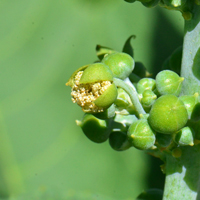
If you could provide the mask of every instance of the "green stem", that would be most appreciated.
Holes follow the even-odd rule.
[[[166,162],[166,176],[165,185],[164,196],[163,200],[199,200],[200,198],[200,165],[200,161],[199,157],[200,153],[200,145],[196,145],[192,147],[189,147],[191,146],[181,148],[182,152],[182,154],[180,158],[175,158],[170,155],[167,155]]]
[[[185,21],[185,31],[183,47],[183,56],[182,61],[181,76],[184,77],[183,85],[182,94],[186,95],[190,94],[192,95],[196,92],[200,93],[200,6],[194,5],[193,12],[193,17],[191,20]]]
[[[114,83],[116,86],[121,88],[127,92],[130,97],[131,101],[135,108],[137,113],[138,113],[138,117],[141,114],[146,114],[146,113],[143,108],[139,100],[136,90],[135,91],[134,86],[130,86],[126,83],[120,79],[116,78],[114,78]]]
[[[164,193],[164,200],[177,200],[181,199],[188,200],[196,200],[200,199],[200,145],[196,145],[192,147],[182,147],[182,154],[180,158],[175,158],[167,154],[166,163],[166,179]],[[181,76],[184,77],[182,92],[181,95],[192,95],[196,92],[200,93],[200,6],[194,5],[192,12],[192,19],[185,22],[185,31],[183,47],[183,56],[182,61]]]

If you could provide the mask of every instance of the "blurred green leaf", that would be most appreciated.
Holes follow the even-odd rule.
[[[134,58],[134,53],[133,48],[131,44],[131,40],[136,38],[136,36],[135,35],[131,35],[126,41],[123,47],[122,53],[123,52],[129,54],[130,56]]]

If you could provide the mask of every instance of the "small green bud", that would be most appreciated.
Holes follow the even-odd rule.
[[[127,134],[123,132],[119,131],[115,131],[117,132],[112,132],[109,137],[109,143],[112,148],[117,151],[121,151],[129,149],[131,146],[131,144],[127,138]]]
[[[105,142],[108,138],[110,134],[111,130],[110,123],[109,125],[110,121],[108,120],[102,120],[95,117],[94,115],[88,113],[84,115],[82,120],[80,121],[77,120],[76,122],[78,126],[80,126],[85,135],[92,141],[96,143],[100,143]]]
[[[183,7],[185,4],[187,0],[163,0],[163,1],[168,9],[176,9],[174,10],[181,8],[179,7]]]
[[[192,129],[189,127],[185,127],[183,128],[173,135],[173,139],[178,145],[183,146],[189,145],[192,146],[194,145],[194,133],[193,129]]]
[[[110,68],[114,76],[115,77],[123,80],[127,78],[130,75],[134,68],[134,62],[133,58],[129,55],[125,53],[114,53],[112,54],[108,54],[107,56],[103,57],[105,58],[101,61],[105,64]]]
[[[72,93],[71,91],[72,101],[82,107],[83,112],[94,113],[102,112],[104,111],[113,104],[117,97],[117,89],[115,85],[113,83],[113,75],[109,67],[102,63],[96,63],[87,66],[83,68],[78,69],[75,74],[72,75],[70,79],[66,85],[68,85],[72,87]]]
[[[159,98],[156,101],[153,105],[151,109],[150,114],[148,119],[149,123],[154,130],[160,133],[167,134],[171,134],[176,132],[179,130],[184,127],[187,122],[188,118],[188,114],[186,109],[183,103],[179,98],[174,95],[164,95]]]
[[[124,111],[126,110],[128,115],[130,112],[131,114],[135,112],[135,108],[132,103],[128,94],[121,88],[117,88],[117,92],[118,94],[117,98],[114,103],[119,112]]]
[[[149,125],[146,119],[140,119],[133,123],[129,128],[127,133],[128,137],[129,140],[134,147],[141,150],[145,150],[149,149],[153,147],[155,142],[155,133]]]
[[[182,86],[182,83],[184,79],[183,77],[179,77],[175,72],[168,70],[164,70],[160,72],[159,72],[156,77],[156,87],[160,95],[171,94],[178,96],[180,94]]]
[[[152,106],[152,105],[155,101],[157,98],[157,97],[153,91],[149,90],[145,90],[142,95],[143,97],[142,96],[141,102],[144,108],[145,106],[146,108]]]
[[[150,78],[142,78],[137,84],[137,90],[139,94],[141,94],[146,90],[151,90],[153,91],[155,89],[156,85],[156,81],[154,79]]]
[[[198,97],[199,95],[200,94],[196,93],[193,95],[184,95],[179,97],[179,98],[184,104],[187,110],[188,114],[188,118],[191,119],[191,116],[194,108],[198,101]]]

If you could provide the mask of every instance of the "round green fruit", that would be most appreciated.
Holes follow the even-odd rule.
[[[153,105],[151,109],[150,114],[148,120],[149,123],[154,130],[160,133],[167,134],[171,134],[176,132],[182,128],[184,127],[187,122],[188,118],[188,114],[186,109],[183,103],[179,98],[174,95],[164,95],[159,98],[156,101]]]
[[[134,68],[134,62],[133,58],[129,55],[125,53],[114,53],[112,54],[108,54],[107,56],[103,57],[105,58],[101,61],[105,64],[110,68],[114,76],[115,77],[123,80],[129,76],[133,70]]]
[[[155,140],[155,133],[149,125],[146,119],[140,119],[135,122],[129,127],[127,135],[128,135],[128,138],[132,145],[133,146],[138,149],[142,150],[146,150],[151,148],[154,146]]]
[[[156,77],[156,87],[160,95],[171,94],[178,96],[180,94],[182,86],[182,83],[184,79],[183,77],[179,77],[175,72],[168,70],[164,70],[160,72],[159,72]]]

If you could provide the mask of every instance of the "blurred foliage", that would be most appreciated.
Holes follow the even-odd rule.
[[[154,167],[152,159],[140,151],[133,149],[123,152],[116,152],[110,148],[108,142],[97,145],[89,141],[75,124],[75,119],[81,119],[83,114],[80,108],[72,103],[70,97],[70,89],[64,85],[74,70],[81,66],[95,61],[95,44],[101,44],[120,51],[126,39],[133,34],[137,36],[134,40],[134,56],[137,61],[142,61],[151,72],[158,72],[165,58],[169,56],[171,51],[181,44],[182,38],[182,20],[180,14],[157,8],[148,10],[139,3],[129,4],[121,0],[101,0],[97,1],[85,0],[68,1],[64,0],[28,0],[9,1],[3,0],[0,3],[0,84],[1,88],[0,93],[0,197],[14,199],[19,195],[19,199],[95,199],[122,199],[133,200],[144,189],[152,186],[162,189],[163,179],[158,166]]]

